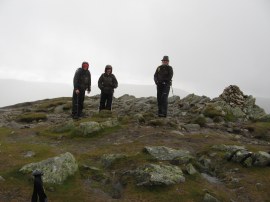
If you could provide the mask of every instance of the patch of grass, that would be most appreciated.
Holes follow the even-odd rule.
[[[52,110],[50,109],[57,107],[55,106],[64,105],[65,103],[65,107],[68,109],[70,109],[71,105],[70,102],[69,104],[67,102],[71,100],[71,98],[67,98],[64,97],[60,98],[50,99],[42,102],[42,104],[41,104],[37,107],[37,111],[47,111]],[[70,106],[68,105],[70,104]]]
[[[84,189],[85,189],[86,184],[85,186],[83,183],[79,172],[76,172],[74,176],[68,177],[63,184],[59,185],[55,185],[45,184],[45,189],[51,187],[55,191],[51,192],[46,192],[47,195],[49,200],[52,201],[87,201],[87,195]]]
[[[226,115],[224,117],[225,120],[228,121],[233,122],[237,120],[237,119],[233,114],[232,112],[228,111],[227,111]]]
[[[17,120],[21,122],[30,123],[34,121],[42,121],[47,120],[47,118],[46,114],[42,113],[23,113],[25,114],[18,115],[16,119]]]
[[[252,123],[247,126],[247,127],[252,133],[256,138],[265,140],[269,141],[270,139],[270,122],[254,122],[256,123]]]
[[[12,143],[5,142],[1,144],[0,163],[0,172],[6,172],[10,170],[10,168],[19,167],[21,168],[24,165],[29,163],[36,162],[46,159],[52,156],[54,156],[54,153],[49,146],[40,144],[32,144],[20,143],[18,142]],[[24,155],[27,151],[31,151],[35,152],[35,156],[31,158],[25,158]]]

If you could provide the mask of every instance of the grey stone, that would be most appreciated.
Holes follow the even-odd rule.
[[[109,128],[114,127],[118,125],[119,125],[119,123],[117,119],[110,119],[104,122],[100,123],[101,128]]]
[[[203,202],[218,202],[220,201],[213,196],[208,193],[207,193],[204,195]]]
[[[180,97],[178,96],[173,96],[168,98],[168,103],[170,104],[180,101]]]
[[[240,162],[244,161],[247,157],[251,156],[252,153],[246,150],[237,150],[239,151],[235,152],[232,158],[232,161],[240,163]]]
[[[198,161],[199,161],[199,162],[203,168],[209,170],[211,168],[212,164],[211,158],[210,160],[207,156],[204,155],[200,157]]]
[[[270,165],[270,154],[266,152],[262,151],[259,151],[259,152],[255,154],[254,159],[255,157],[254,165],[257,166],[266,166]]]
[[[54,113],[60,113],[64,112],[64,106],[66,105],[60,105],[56,107],[55,106]]]
[[[201,173],[201,176],[210,183],[215,184],[221,184],[220,180],[217,178],[209,175],[205,173]]]
[[[134,117],[139,123],[145,123],[145,119],[143,115],[138,113],[139,114],[135,114]]]
[[[200,130],[200,125],[198,124],[185,124],[187,125],[183,125],[183,128],[188,131],[191,132],[192,131],[196,131]]]
[[[78,166],[74,157],[71,153],[67,152],[64,154],[62,154],[56,157],[50,158],[40,162],[27,164],[20,169],[20,172],[27,174],[32,173],[32,171],[38,169],[38,170],[42,170],[44,174],[43,177],[43,182],[46,183],[58,184],[62,184],[68,176],[72,176],[78,169]]]
[[[94,132],[100,131],[102,129],[99,123],[92,121],[89,122],[85,122],[81,123],[80,122],[79,129],[82,131],[83,135],[89,135],[93,133]]]
[[[4,182],[5,180],[1,175],[0,178],[0,182]]]
[[[232,108],[231,107],[231,111],[233,115],[237,118],[240,118],[245,117],[246,114],[240,109],[242,108],[236,107]]]
[[[245,159],[242,163],[245,167],[252,167],[253,163],[253,158],[251,157],[249,157]]]
[[[154,164],[146,164],[146,165],[142,167],[137,169],[134,173],[136,178],[137,184],[137,186],[145,186],[164,185],[171,185],[183,182],[185,182],[185,178],[182,171],[179,167],[175,166],[160,165]]]
[[[150,147],[148,146],[143,149],[146,151],[155,158],[159,160],[173,160],[177,158],[189,159],[189,160],[194,158],[190,153],[189,151],[185,150],[177,150],[163,146],[158,146]]]
[[[193,175],[197,173],[198,173],[196,169],[195,169],[191,163],[190,163],[186,165],[186,170],[189,175]]]
[[[30,158],[34,156],[35,156],[35,152],[31,151],[27,151],[24,155],[25,158]]]

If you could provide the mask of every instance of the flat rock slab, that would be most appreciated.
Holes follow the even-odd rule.
[[[177,150],[163,146],[159,146],[151,147],[147,146],[143,149],[151,155],[158,160],[172,160],[181,158],[186,159],[193,159],[193,156],[191,156],[190,152],[186,150]]]
[[[51,158],[35,163],[31,163],[24,166],[20,169],[20,172],[27,174],[32,173],[32,171],[37,169],[43,171],[44,175],[43,176],[43,183],[61,184],[64,182],[67,177],[73,175],[78,169],[78,165],[74,157],[71,153],[67,152],[65,153],[55,157]]]
[[[170,165],[171,166],[166,165],[148,164],[147,164],[140,168],[139,168],[133,172],[135,175],[137,186],[145,186],[166,185],[171,185],[183,182],[185,182],[185,178],[182,171],[179,167]]]

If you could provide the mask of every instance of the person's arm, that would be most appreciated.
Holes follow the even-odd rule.
[[[116,88],[118,87],[118,82],[115,76],[113,74],[113,87]]]
[[[77,90],[79,89],[79,81],[80,73],[80,69],[77,69],[74,76],[73,81],[74,89]]]
[[[101,91],[103,87],[103,74],[102,74],[99,79],[98,82],[98,86]]]
[[[170,82],[171,83],[172,83],[173,73],[173,69],[170,65],[169,68],[170,66],[169,70]]]
[[[157,86],[158,84],[158,68],[157,68],[155,73],[154,76],[154,81]]]

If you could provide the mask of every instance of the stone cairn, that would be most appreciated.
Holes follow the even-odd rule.
[[[226,87],[223,92],[219,97],[220,98],[230,105],[230,106],[234,107],[238,107],[243,108],[244,106],[245,100],[247,96],[245,96],[238,86],[234,85],[229,85],[231,86]]]

